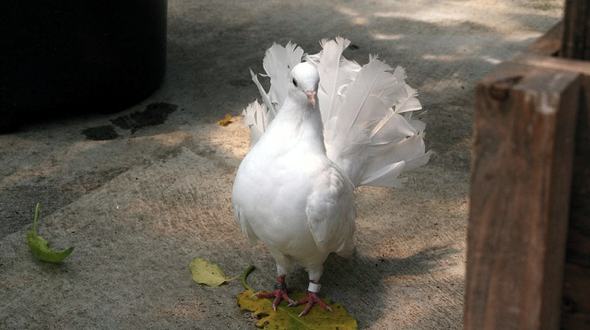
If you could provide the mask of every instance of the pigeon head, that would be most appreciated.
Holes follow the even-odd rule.
[[[310,104],[315,108],[316,101],[316,97],[319,80],[319,74],[315,66],[307,62],[303,62],[298,64],[292,69],[291,74],[293,81],[292,81],[297,91],[299,91],[305,94]]]

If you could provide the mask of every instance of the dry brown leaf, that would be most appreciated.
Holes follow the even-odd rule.
[[[233,123],[234,119],[233,115],[227,114],[223,118],[217,121],[217,124],[224,127],[229,125],[229,124]]]

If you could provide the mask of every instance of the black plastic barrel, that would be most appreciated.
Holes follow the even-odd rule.
[[[158,88],[164,78],[166,59],[166,24],[167,0],[4,0],[0,12],[2,29],[0,59],[0,131],[12,128],[17,120],[39,117],[50,117],[64,113],[97,111],[110,112],[121,110],[142,100]]]

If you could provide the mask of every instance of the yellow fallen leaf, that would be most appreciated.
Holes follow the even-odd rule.
[[[305,316],[301,317],[297,316],[302,312],[304,306],[288,307],[286,302],[282,302],[274,312],[272,308],[272,300],[263,298],[257,298],[254,291],[248,284],[246,279],[248,275],[255,268],[251,267],[246,270],[242,276],[242,284],[246,290],[237,295],[237,302],[241,310],[250,311],[257,318],[256,327],[267,329],[315,329],[320,330],[335,329],[346,330],[358,328],[357,321],[349,315],[342,305],[333,303],[326,301],[332,309],[332,312],[326,311],[316,306]],[[299,300],[304,297],[304,293],[295,293],[289,295],[295,300]]]
[[[217,287],[228,281],[232,280],[232,278],[228,278],[223,272],[219,266],[204,259],[200,258],[196,258],[192,260],[189,266],[192,274],[192,279],[199,284],[203,284],[208,286]]]
[[[226,114],[223,118],[217,121],[218,125],[223,126],[223,127],[227,126],[233,122],[233,116],[229,114]]]
[[[237,295],[237,302],[241,310],[246,310],[251,312],[257,318],[256,327],[267,329],[318,329],[316,330],[338,329],[345,330],[358,328],[356,320],[350,316],[341,304],[328,303],[332,309],[332,312],[323,310],[318,306],[314,306],[310,312],[305,316],[301,317],[297,316],[303,311],[304,306],[288,307],[284,301],[278,307],[276,313],[272,308],[272,300],[263,298],[257,298],[254,291],[246,290]],[[301,292],[289,295],[295,300],[300,300],[305,296]]]

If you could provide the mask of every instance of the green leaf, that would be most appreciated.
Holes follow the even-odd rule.
[[[254,267],[250,266],[242,276],[242,284],[246,290],[237,295],[237,302],[241,310],[250,311],[257,318],[256,327],[267,329],[315,329],[319,330],[336,329],[345,330],[358,328],[357,321],[351,316],[347,312],[342,305],[333,303],[327,301],[333,312],[322,310],[319,306],[315,306],[306,316],[301,317],[297,316],[302,312],[304,306],[288,307],[284,301],[279,305],[276,312],[272,310],[272,301],[269,299],[255,297],[255,293],[247,283],[247,277],[249,273],[253,271]],[[304,293],[295,293],[289,295],[295,300],[299,300],[304,297]]]
[[[251,272],[252,272],[256,269],[255,266],[251,265],[242,273],[241,277],[240,275],[240,280],[243,287],[247,290],[253,291],[252,287],[248,284],[247,279]]]
[[[213,287],[217,287],[221,285],[226,282],[230,281],[234,278],[230,278],[225,275],[219,266],[204,259],[200,258],[196,258],[192,260],[189,266],[192,274],[192,278],[195,282],[209,286]]]
[[[26,237],[27,243],[33,255],[39,260],[50,263],[61,263],[73,252],[74,248],[72,247],[61,251],[57,251],[50,248],[48,243],[45,239],[38,235],[38,222],[40,211],[40,204],[38,203],[36,204],[35,213],[32,229],[28,231]]]

